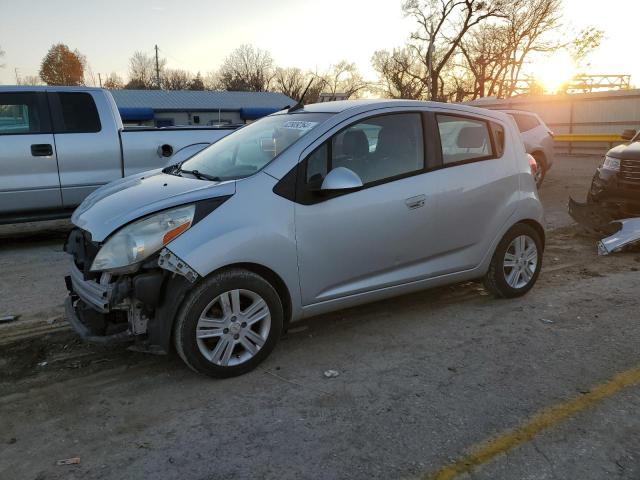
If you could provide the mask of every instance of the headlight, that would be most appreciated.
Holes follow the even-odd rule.
[[[614,171],[616,171],[616,172],[620,170],[620,160],[616,158],[605,156],[602,166],[602,168]]]
[[[190,228],[194,218],[195,210],[195,205],[187,205],[157,213],[134,222],[124,227],[108,239],[95,258],[91,267],[92,272],[119,268],[131,265],[146,259],[185,231]]]

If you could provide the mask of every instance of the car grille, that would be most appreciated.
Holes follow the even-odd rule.
[[[623,159],[621,161],[619,177],[622,180],[639,184],[640,186],[640,160],[630,159]]]

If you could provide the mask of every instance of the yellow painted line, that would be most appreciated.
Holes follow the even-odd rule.
[[[471,454],[433,473],[424,476],[424,480],[450,480],[461,474],[470,472],[482,465],[492,460],[497,456],[533,439],[536,435],[578,413],[594,406],[598,403],[624,389],[640,384],[640,368],[634,368],[618,374],[608,381],[595,387],[587,393],[563,403],[551,407],[538,412],[525,423],[517,428],[504,431],[495,437],[484,442],[471,449]]]
[[[616,134],[554,134],[554,140],[558,142],[603,142],[607,143],[616,142],[624,142],[621,136]]]

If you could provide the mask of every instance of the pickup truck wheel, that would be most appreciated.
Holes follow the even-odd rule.
[[[539,235],[533,227],[523,223],[514,225],[503,237],[495,251],[487,273],[483,281],[485,288],[497,298],[511,298],[524,295],[532,288],[536,281],[540,272],[542,261],[542,244]]]
[[[222,378],[240,375],[252,370],[267,357],[276,345],[283,328],[283,308],[276,290],[265,280],[255,273],[243,270],[227,270],[214,275],[204,280],[186,299],[178,314],[174,328],[174,340],[177,352],[186,364],[193,370],[213,377]]]

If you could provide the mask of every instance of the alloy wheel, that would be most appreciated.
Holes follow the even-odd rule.
[[[531,280],[536,272],[538,260],[538,252],[536,244],[532,238],[526,235],[521,235],[512,240],[507,249],[503,261],[503,270],[507,284],[514,289],[519,289],[525,287]]]

